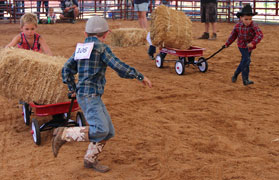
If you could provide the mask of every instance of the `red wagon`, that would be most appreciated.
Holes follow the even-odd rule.
[[[40,132],[43,131],[49,130],[62,126],[85,126],[86,124],[85,118],[82,112],[77,112],[75,121],[70,119],[71,113],[72,112],[77,111],[80,109],[76,100],[72,99],[71,101],[67,102],[58,103],[56,104],[40,105],[33,102],[31,103],[21,102],[22,106],[24,121],[26,125],[30,125],[30,118],[32,114],[33,114],[40,117],[45,116],[52,116],[53,118],[49,121],[39,126],[38,120],[36,118],[32,118],[31,127],[31,133],[33,137],[34,142],[38,145],[42,144],[41,143],[41,137]]]
[[[170,48],[162,48],[160,49],[160,53],[156,56],[155,61],[156,65],[158,68],[162,68],[165,61],[166,62],[171,61],[175,61],[175,70],[178,75],[183,75],[185,71],[185,66],[189,66],[191,64],[195,66],[197,66],[201,73],[202,72],[206,72],[208,68],[208,64],[207,61],[218,53],[223,49],[226,47],[224,46],[208,58],[201,57],[204,56],[203,55],[203,51],[206,49],[195,46],[191,46],[190,48],[186,50],[182,50]],[[178,56],[179,60],[165,60],[165,58],[167,54],[172,54],[170,55]],[[198,60],[195,60],[195,57],[200,57]]]

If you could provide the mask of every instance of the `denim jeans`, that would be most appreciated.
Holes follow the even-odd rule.
[[[19,16],[23,15],[25,11],[24,6],[24,1],[17,1],[16,3],[16,7],[17,9],[16,10],[17,14],[21,14]]]
[[[48,14],[48,8],[49,2],[48,1],[37,1],[37,15],[38,19],[40,19],[40,15],[41,3],[43,2],[44,4],[44,6],[46,10],[46,17]]]
[[[237,74],[242,73],[242,80],[248,80],[249,78],[249,66],[251,61],[250,56],[251,58],[251,52],[249,52],[248,48],[239,48],[240,51],[242,56],[240,63],[235,72],[235,75],[239,75]]]
[[[92,142],[99,142],[103,140],[108,140],[114,136],[115,132],[111,119],[105,106],[103,102],[102,101],[101,96],[90,95],[88,96],[77,96],[77,100],[79,105],[84,113],[86,120],[89,125],[89,140]]]

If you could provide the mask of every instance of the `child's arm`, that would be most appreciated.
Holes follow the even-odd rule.
[[[251,48],[255,47],[256,45],[257,44],[262,40],[263,36],[263,34],[259,27],[256,25],[253,26],[254,31],[256,34],[253,39],[252,42],[250,42],[247,46]]]
[[[64,65],[62,69],[62,79],[63,83],[67,84],[68,86],[69,91],[73,92],[73,90],[74,92],[76,88],[75,81],[75,76],[73,75],[77,74],[77,61],[74,60],[74,56],[71,56]]]
[[[47,54],[51,56],[52,56],[52,53],[49,47],[45,41],[41,36],[40,38],[40,43],[43,53]]]
[[[235,41],[238,35],[237,28],[236,26],[238,25],[236,25],[230,35],[227,41],[226,40],[225,46],[228,47]]]
[[[20,44],[21,37],[19,33],[18,35],[13,38],[11,42],[7,45],[4,47],[15,47],[19,42]]]
[[[135,69],[136,68],[131,67],[118,59],[111,51],[110,48],[109,49],[106,45],[105,51],[102,53],[101,58],[105,63],[118,73],[119,76],[123,78],[133,79],[135,78],[142,82],[145,85],[149,85],[147,86],[152,87],[151,81],[146,77],[145,77],[139,72]]]

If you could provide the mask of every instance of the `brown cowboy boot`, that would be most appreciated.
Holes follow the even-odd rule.
[[[107,166],[100,164],[97,158],[99,153],[101,153],[103,148],[105,145],[105,143],[100,143],[90,142],[89,146],[88,147],[87,151],[84,157],[84,167],[87,168],[91,168],[99,172],[104,173],[110,170],[111,169]]]
[[[111,169],[109,167],[104,165],[100,164],[98,160],[97,160],[94,162],[93,163],[88,161],[89,160],[84,160],[84,167],[87,168],[91,168],[95,170],[96,171],[103,173],[107,172]]]
[[[60,128],[56,128],[53,133],[54,136],[52,140],[52,150],[55,157],[57,157],[59,150],[62,146],[64,144],[67,142],[76,141],[89,141],[88,133],[89,131],[89,127],[58,127]]]
[[[202,36],[197,39],[209,39],[209,33],[208,32],[204,32]]]

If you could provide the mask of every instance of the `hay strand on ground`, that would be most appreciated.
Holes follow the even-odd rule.
[[[111,45],[114,46],[123,47],[127,47],[143,45],[146,43],[146,39],[147,33],[144,29],[138,28],[120,28],[118,29],[113,29],[111,35]]]
[[[174,10],[163,5],[159,5],[152,13],[151,18],[151,27],[150,32],[151,38],[153,45],[160,47],[166,47],[180,49],[188,49],[192,44],[192,23],[190,19],[182,12],[180,11]]]
[[[61,74],[61,70],[66,60],[65,58],[59,57],[50,56],[32,51],[15,48],[6,48],[0,50],[0,94],[5,97],[12,99],[22,100],[26,102],[30,102],[34,101],[40,104],[49,104],[61,102],[69,101],[67,97],[67,86],[63,84]]]

